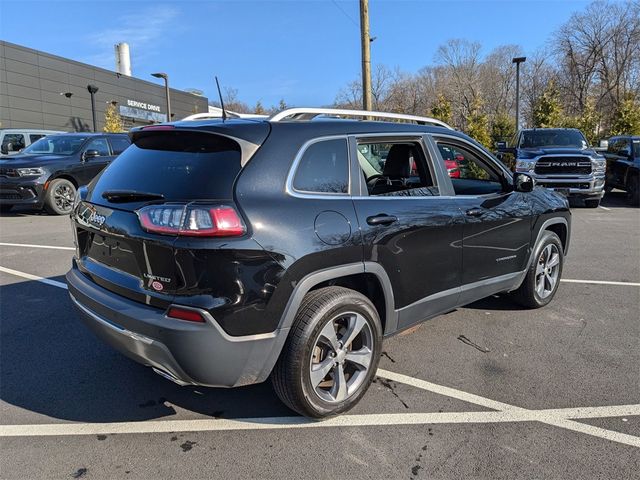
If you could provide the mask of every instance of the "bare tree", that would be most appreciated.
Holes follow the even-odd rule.
[[[515,69],[512,62],[513,57],[522,56],[522,50],[520,46],[516,45],[506,45],[496,47],[484,60],[481,66],[480,73],[480,81],[483,97],[491,100],[487,104],[488,113],[492,115],[507,114],[511,114],[515,109]]]
[[[468,116],[474,111],[480,92],[480,55],[481,47],[479,43],[460,39],[452,39],[439,47],[435,55],[436,63],[443,67],[450,81],[445,86],[447,97],[451,99],[453,106],[453,121],[458,125],[464,125]]]

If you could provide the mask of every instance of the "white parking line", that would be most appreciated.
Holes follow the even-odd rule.
[[[591,284],[606,285],[627,286],[631,286],[640,287],[640,283],[632,282],[610,281],[590,280],[568,279],[561,279],[561,282],[568,283]]]
[[[43,245],[28,244],[8,243],[0,242],[0,246],[20,247],[31,248],[49,249],[68,250],[73,251],[76,249],[72,247],[57,246]]]
[[[610,211],[611,209],[612,208],[605,207],[601,205],[598,207],[606,211]]]
[[[512,417],[514,421],[534,421],[594,436],[616,442],[640,448],[640,437],[630,435],[569,420],[573,418],[600,418],[616,416],[640,415],[640,404],[632,405],[605,407],[590,407],[563,409],[530,410],[489,399],[448,387],[444,387],[436,384],[404,375],[379,369],[377,375],[387,379],[444,395],[478,405],[496,409],[501,413]]]
[[[37,281],[48,285],[53,286],[64,289],[67,289],[67,285],[64,283],[49,279],[27,273],[0,266],[0,272],[2,272],[17,276],[31,280]]]
[[[275,417],[232,419],[164,420],[137,422],[33,424],[25,425],[0,425],[0,437],[69,436],[107,434],[160,433],[179,432],[261,430],[347,427],[390,426],[438,424],[499,423],[529,422],[536,421],[596,436],[640,448],[640,438],[568,420],[575,415],[581,418],[576,409],[567,409],[566,415],[562,416],[563,409],[545,410],[540,411],[519,409],[510,411],[422,413],[343,415],[322,421],[318,421],[299,417]],[[615,407],[591,407],[589,418],[601,418],[613,416],[621,416],[640,415],[640,405]]]

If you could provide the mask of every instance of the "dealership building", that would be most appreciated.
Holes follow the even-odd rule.
[[[10,43],[0,40],[0,128],[21,128],[72,131],[91,131],[93,127],[91,97],[88,86],[98,87],[95,96],[96,130],[103,131],[105,111],[109,104],[115,105],[123,120],[125,129],[167,120],[167,105],[164,84],[159,84],[130,76],[130,69],[127,55],[126,62],[119,62],[117,49],[114,63],[120,71],[111,71]],[[206,97],[179,90],[170,89],[171,120],[178,120],[193,114],[208,112],[208,101]]]

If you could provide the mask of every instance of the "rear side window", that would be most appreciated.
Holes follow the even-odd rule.
[[[43,134],[30,134],[29,137],[31,143],[33,143],[41,138],[45,137],[47,135]]]
[[[114,155],[118,155],[122,153],[131,144],[128,138],[124,136],[115,136],[113,137],[109,137],[109,141],[111,145],[112,149]]]
[[[320,193],[348,193],[349,174],[347,142],[345,138],[315,142],[306,149],[298,165],[293,182],[293,188],[298,191]]]
[[[94,188],[97,198],[102,192],[112,190],[131,190],[162,194],[166,200],[223,200],[232,198],[234,181],[241,169],[241,153],[239,145],[235,142],[219,135],[195,132],[163,132],[140,132],[136,141],[112,162],[98,179]]]
[[[17,151],[25,147],[25,140],[24,135],[20,134],[6,134],[3,139],[2,144],[4,146],[11,142],[12,146],[12,150]]]

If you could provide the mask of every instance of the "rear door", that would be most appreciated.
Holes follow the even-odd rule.
[[[435,140],[439,150],[445,151],[453,149],[464,159],[459,162],[465,166],[460,169],[460,178],[450,178],[455,194],[455,200],[464,217],[462,289],[462,293],[476,291],[478,299],[483,296],[483,287],[492,290],[494,285],[503,281],[506,283],[524,269],[529,256],[531,231],[531,214],[532,210],[527,193],[514,192],[510,186],[509,173],[487,154],[471,143],[457,137],[437,136]]]
[[[83,159],[81,158],[77,170],[77,177],[81,185],[86,185],[109,164],[114,157],[106,137],[98,137],[90,140],[86,143],[81,152],[86,152],[90,150],[96,150],[100,156]]]
[[[411,135],[382,135],[353,137],[352,157],[358,160],[354,170],[360,173],[360,194],[353,197],[363,240],[364,260],[378,263],[383,266],[392,284],[396,309],[398,313],[398,328],[403,328],[456,306],[462,263],[462,231],[464,222],[455,199],[449,195],[450,190],[442,190],[442,178],[444,170],[432,162],[433,152],[428,149],[429,139],[415,133]]]

